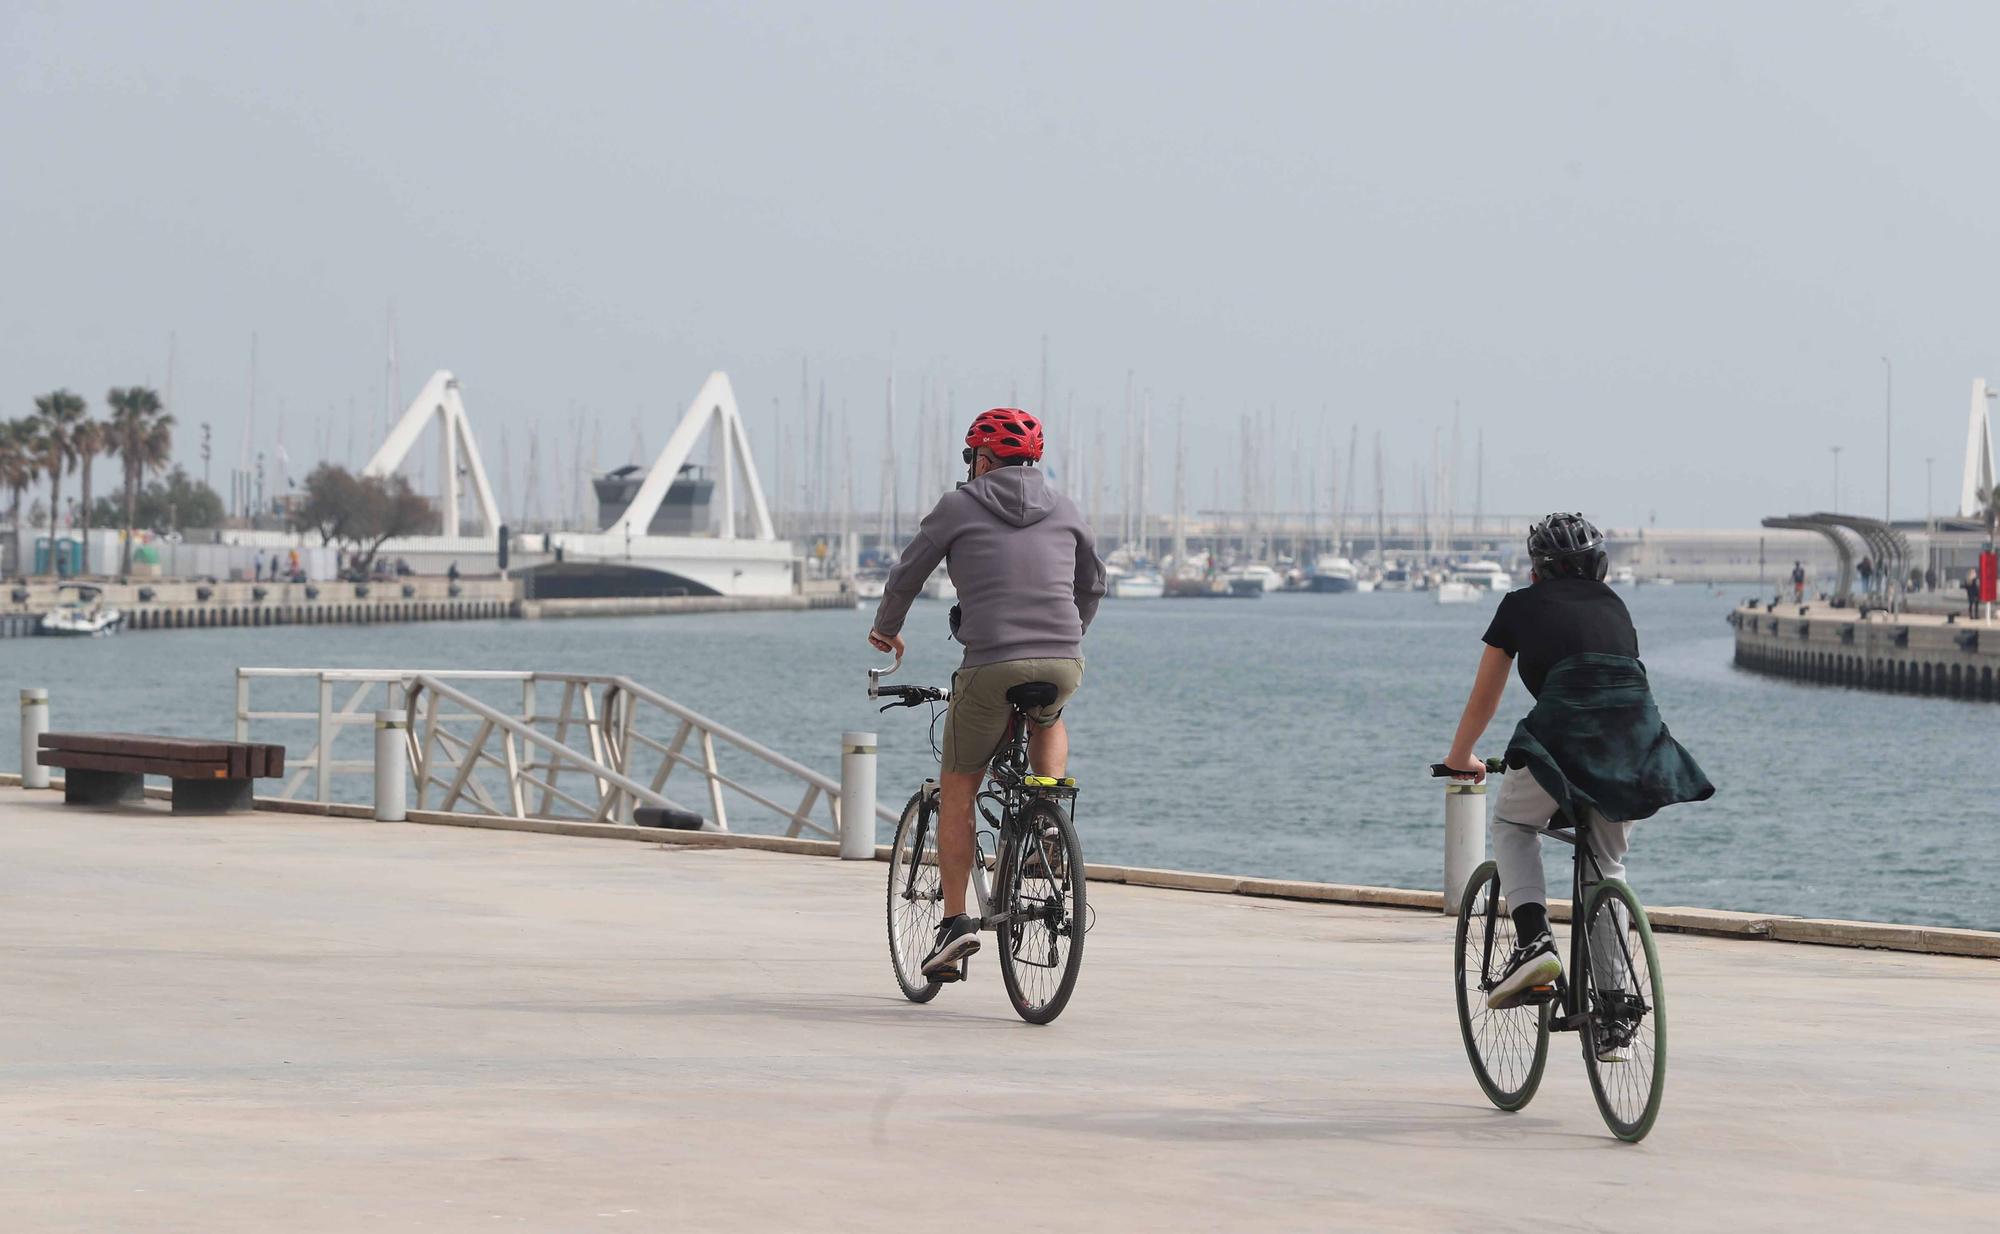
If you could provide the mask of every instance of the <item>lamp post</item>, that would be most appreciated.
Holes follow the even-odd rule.
[[[1891,476],[1893,388],[1893,366],[1888,356],[1883,356],[1882,361],[1885,367],[1885,506],[1884,523],[1888,523],[1891,518]]]
[[[1926,464],[1926,495],[1925,502],[1927,538],[1926,543],[1926,583],[1927,587],[1934,574],[1936,565],[1935,533],[1936,528],[1932,502],[1932,481],[1934,456],[1927,456],[1925,460]]]
[[[1830,447],[1833,458],[1833,499],[1832,512],[1838,513],[1840,507],[1839,496],[1839,457],[1844,447],[1835,445]]]

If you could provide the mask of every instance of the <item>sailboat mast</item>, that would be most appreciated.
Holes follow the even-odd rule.
[[[1374,437],[1374,459],[1376,514],[1376,538],[1375,549],[1376,565],[1379,570],[1383,566],[1386,535],[1385,489],[1381,434],[1378,429]]]
[[[1473,519],[1473,534],[1478,537],[1483,531],[1483,479],[1484,471],[1483,426],[1477,431],[1476,440],[1477,467],[1476,471],[1475,504]]]
[[[895,387],[893,361],[886,382],[886,455],[881,486],[882,509],[878,519],[878,531],[879,545],[886,556],[900,538],[895,419]]]
[[[1174,538],[1173,546],[1175,569],[1177,573],[1184,571],[1186,557],[1185,514],[1185,471],[1184,402],[1177,412],[1176,443]]]
[[[1144,393],[1141,409],[1138,491],[1137,532],[1140,558],[1151,558],[1148,540],[1148,523],[1150,500],[1150,472],[1151,468],[1150,441],[1150,389]]]

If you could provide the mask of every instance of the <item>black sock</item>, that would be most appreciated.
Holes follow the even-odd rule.
[[[1518,941],[1524,943],[1549,932],[1549,920],[1545,903],[1528,903],[1511,910],[1510,914],[1515,926]]]

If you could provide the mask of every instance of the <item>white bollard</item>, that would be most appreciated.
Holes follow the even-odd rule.
[[[21,713],[20,732],[22,759],[22,788],[48,788],[50,784],[49,768],[38,763],[39,737],[49,730],[48,690],[40,688],[23,688],[20,693]]]
[[[841,821],[839,856],[845,860],[873,860],[875,853],[877,786],[877,734],[870,732],[844,732],[842,738],[841,779],[840,791]]]
[[[378,821],[407,821],[406,777],[408,760],[407,735],[407,713],[393,710],[378,710],[375,714],[375,801],[374,818]]]
[[[1445,860],[1443,913],[1455,916],[1459,910],[1466,885],[1486,855],[1487,813],[1487,782],[1447,780],[1445,786]]]

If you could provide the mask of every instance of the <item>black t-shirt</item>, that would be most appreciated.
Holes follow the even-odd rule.
[[[1639,658],[1637,633],[1621,598],[1604,582],[1560,576],[1503,595],[1483,641],[1515,658],[1522,683],[1538,698],[1550,668],[1561,660],[1575,654],[1600,653]]]

